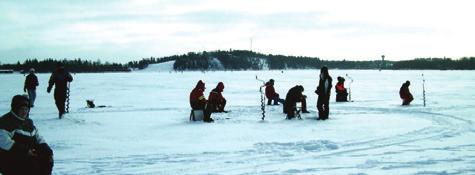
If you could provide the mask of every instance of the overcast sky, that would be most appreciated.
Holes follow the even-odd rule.
[[[475,9],[475,1],[471,0],[311,0],[166,0],[82,0],[78,1],[70,0],[35,1],[27,0],[1,0],[0,5],[0,62],[4,63],[21,62],[27,58],[78,58],[116,62],[125,62],[153,56],[159,57],[190,52],[237,49],[251,49],[252,37],[252,50],[268,54],[277,54],[319,57],[323,59],[371,60],[379,59],[383,53],[390,60],[412,59],[418,57],[444,57],[459,58],[465,56],[475,56]]]

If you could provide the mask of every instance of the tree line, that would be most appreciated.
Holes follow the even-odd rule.
[[[264,54],[246,50],[235,50],[223,51],[222,50],[207,52],[190,52],[186,54],[157,58],[153,57],[147,58],[137,61],[131,61],[125,64],[96,61],[83,60],[79,58],[71,60],[62,60],[48,59],[40,61],[36,59],[28,59],[22,63],[18,62],[15,64],[0,64],[0,69],[7,69],[26,72],[31,68],[35,68],[37,72],[52,72],[58,63],[62,63],[70,72],[125,72],[147,68],[148,64],[155,64],[175,60],[173,68],[177,71],[198,70],[202,71],[211,70],[264,70],[268,69],[272,70],[293,69],[318,69],[324,65],[330,68],[345,69],[391,69],[395,70],[402,69],[423,69],[446,70],[475,70],[475,57],[465,57],[454,60],[450,58],[417,58],[412,60],[396,61],[384,61],[379,60],[367,61],[353,61],[343,60],[337,61],[323,60],[317,57],[290,56],[280,55]]]

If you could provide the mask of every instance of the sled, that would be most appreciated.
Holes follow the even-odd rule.
[[[203,121],[204,115],[204,111],[202,110],[191,110],[190,115],[190,121]]]

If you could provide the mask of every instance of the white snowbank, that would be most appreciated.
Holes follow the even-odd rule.
[[[171,61],[169,61],[161,63],[155,64],[149,64],[148,67],[142,70],[139,71],[144,72],[167,72],[174,71],[173,66],[175,62],[175,60]]]

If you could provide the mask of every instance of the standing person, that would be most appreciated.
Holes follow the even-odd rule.
[[[35,74],[35,70],[36,69],[32,68],[29,70],[29,74],[26,76],[24,86],[24,92],[27,92],[29,97],[30,103],[30,107],[34,107],[34,103],[36,98],[36,88],[39,84],[37,76]]]
[[[401,99],[403,100],[402,105],[409,105],[413,100],[414,99],[412,94],[411,94],[409,90],[410,82],[411,81],[405,81],[407,82],[403,83],[401,87],[399,92],[400,96]]]
[[[272,79],[271,79],[267,82],[266,82],[264,86],[266,87],[265,89],[265,93],[268,100],[267,105],[271,105],[272,103],[272,101],[274,101],[273,105],[279,105],[279,101],[280,103],[284,103],[284,100],[282,99],[280,99],[279,94],[275,92],[274,84],[274,80]]]
[[[319,85],[317,86],[317,90],[314,92],[318,95],[317,106],[317,107],[319,114],[318,120],[324,120],[328,119],[329,113],[329,104],[330,94],[332,86],[332,79],[328,72],[328,68],[324,65],[321,69],[319,78]]]
[[[225,112],[224,109],[226,105],[226,100],[223,96],[222,93],[224,89],[224,84],[221,82],[219,82],[216,87],[216,88],[211,91],[208,98],[208,107],[210,108],[209,111],[212,112]]]
[[[38,133],[36,128],[32,120],[28,118],[30,107],[28,96],[17,95],[12,98],[11,107],[11,111],[3,115],[0,119],[0,174],[7,175],[51,175],[53,164],[53,152],[46,142]]]
[[[65,112],[65,105],[68,86],[67,87],[68,82],[72,82],[73,78],[70,73],[65,70],[64,66],[60,63],[58,63],[56,70],[53,72],[49,80],[49,84],[47,90],[48,93],[50,93],[53,86],[55,85],[54,96],[56,106],[59,112],[59,118],[61,119],[63,116]]]
[[[303,86],[299,85],[297,85],[288,90],[284,104],[284,113],[287,114],[287,119],[291,119],[295,117],[296,106],[297,102],[302,102],[302,112],[305,113],[309,113],[306,108],[306,96],[302,94],[304,90]]]
[[[345,79],[344,78],[339,76],[340,77],[337,77],[338,82],[335,86],[336,96],[336,102],[346,102],[348,101],[347,98],[348,95],[347,90],[344,86]]]
[[[204,114],[203,122],[213,122],[214,120],[210,117],[210,113],[207,109],[207,101],[204,95],[205,85],[205,83],[201,80],[199,80],[196,85],[194,89],[191,91],[189,101],[190,99],[190,105],[193,110],[202,110]]]

